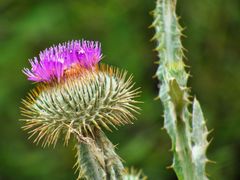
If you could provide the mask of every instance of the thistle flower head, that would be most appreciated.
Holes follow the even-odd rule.
[[[137,170],[133,168],[127,169],[129,168],[125,169],[124,178],[122,179],[126,180],[124,179],[129,180],[147,180],[147,177],[143,174],[142,170]]]
[[[29,60],[31,65],[31,69],[24,68],[23,72],[27,75],[29,80],[37,82],[49,82],[54,79],[60,80],[64,75],[64,72],[68,69],[73,67],[77,65],[89,69],[94,68],[96,64],[100,61],[101,57],[102,57],[100,44],[98,42],[81,40],[83,41],[76,41],[66,42],[46,49],[39,54],[39,58],[35,57],[34,59]]]
[[[99,60],[101,56],[99,47],[96,43],[82,42],[80,46],[90,51],[84,55],[85,60],[79,58],[76,60],[72,59],[66,55],[62,65],[68,67],[57,69],[59,61],[58,56],[63,54],[61,48],[62,47],[63,51],[71,49],[66,46],[73,47],[78,50],[81,42],[75,41],[67,45],[61,45],[55,50],[45,50],[45,54],[41,56],[42,62],[33,64],[33,69],[32,73],[28,74],[32,80],[47,81],[38,83],[36,88],[31,91],[23,102],[22,113],[25,118],[26,125],[22,128],[29,131],[30,137],[35,136],[35,142],[42,140],[44,146],[56,143],[61,133],[65,136],[65,143],[67,144],[71,134],[75,135],[79,138],[94,137],[94,130],[104,128],[111,130],[111,127],[117,127],[117,126],[130,123],[136,117],[132,114],[138,112],[139,108],[135,104],[139,102],[133,99],[139,95],[138,87],[136,90],[132,81],[132,76],[127,76],[127,72],[109,66],[99,65],[96,64]],[[54,57],[57,61],[49,60],[44,57]],[[52,81],[51,77],[62,78],[57,81]],[[74,63],[78,63],[76,66]],[[45,67],[43,62],[45,62]],[[35,69],[35,64],[37,68]]]

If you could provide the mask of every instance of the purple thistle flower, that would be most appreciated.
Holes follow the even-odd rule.
[[[99,42],[80,40],[79,41],[75,40],[76,41],[67,42],[60,44],[57,46],[53,46],[39,53],[39,58],[35,57],[29,60],[32,69],[24,68],[23,73],[28,76],[28,80],[38,82],[49,82],[54,79],[60,80],[64,75],[64,71],[71,68],[76,65],[78,65],[87,69],[91,69],[100,61],[102,57],[101,50],[101,46]]]

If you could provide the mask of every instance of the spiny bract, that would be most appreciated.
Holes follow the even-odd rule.
[[[127,169],[129,168],[126,168],[124,173],[123,180],[147,180],[147,178],[142,172],[142,170],[137,170],[133,168]]]
[[[48,83],[39,83],[36,88],[29,93],[27,97],[23,102],[22,113],[26,118],[22,120],[26,122],[26,124],[23,129],[28,130],[31,135],[30,137],[36,137],[34,142],[38,143],[42,140],[44,146],[52,144],[55,145],[61,133],[65,135],[65,143],[67,144],[71,134],[75,134],[78,138],[89,136],[94,137],[94,128],[100,129],[104,127],[110,130],[109,125],[115,127],[122,124],[131,123],[131,120],[134,119],[133,112],[138,112],[139,108],[135,104],[139,102],[133,99],[139,95],[138,89],[134,89],[134,83],[132,83],[132,76],[127,77],[127,71],[121,71],[116,68],[105,66],[99,66],[92,70],[81,68],[71,70],[61,82],[55,81]]]

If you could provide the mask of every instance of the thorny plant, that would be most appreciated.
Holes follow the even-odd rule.
[[[29,80],[37,83],[36,88],[33,89],[23,101],[22,113],[25,118],[21,119],[26,123],[22,128],[30,133],[30,138],[34,137],[34,142],[38,144],[41,140],[44,147],[51,145],[55,146],[60,136],[64,136],[64,144],[67,145],[71,137],[75,140],[77,154],[75,168],[79,172],[78,179],[88,179],[93,180],[111,179],[138,180],[147,178],[141,172],[133,169],[129,170],[125,169],[120,158],[115,152],[115,147],[103,132],[102,128],[112,131],[111,127],[116,128],[121,125],[132,123],[135,118],[133,113],[139,113],[139,109],[136,105],[140,102],[134,99],[139,96],[139,88],[134,88],[134,84],[132,81],[132,76],[128,76],[127,72],[110,66],[98,64],[102,57],[100,44],[98,42],[81,40],[83,41],[73,41],[61,44],[49,48],[40,53],[39,58],[30,59],[31,69],[24,68],[23,72],[27,75]],[[172,140],[173,162],[172,167],[180,180],[204,180],[208,179],[205,172],[205,164],[209,161],[206,156],[206,150],[209,144],[207,140],[208,132],[200,105],[196,98],[192,100],[189,94],[190,90],[187,84],[189,75],[185,69],[183,47],[181,43],[182,29],[178,23],[178,19],[176,15],[176,0],[157,0],[156,7],[153,12],[154,20],[151,26],[155,28],[156,33],[152,40],[157,40],[157,46],[155,50],[158,52],[159,62],[159,66],[155,76],[160,80],[160,88],[158,98],[162,101],[164,109],[164,127]],[[189,105],[193,103],[192,112],[189,111]]]
[[[128,176],[127,171],[125,171],[121,160],[115,152],[115,147],[108,139],[102,130],[103,127],[111,132],[111,127],[117,129],[117,126],[131,123],[135,118],[133,113],[139,113],[139,108],[135,105],[140,102],[133,100],[140,95],[139,88],[134,88],[134,84],[132,81],[133,76],[128,76],[126,71],[113,67],[105,65],[97,65],[102,56],[99,42],[87,41],[73,41],[55,46],[49,48],[40,53],[39,58],[30,59],[31,69],[24,68],[23,72],[27,75],[29,80],[37,82],[36,88],[33,89],[23,101],[22,114],[26,118],[22,119],[25,123],[23,129],[29,131],[30,137],[34,137],[34,142],[38,144],[41,140],[43,146],[55,145],[62,135],[66,146],[71,136],[76,141],[77,159],[75,166],[79,173],[78,179],[82,178],[89,179],[122,179]],[[140,176],[136,173],[136,177]]]
[[[196,98],[194,98],[192,103],[189,93],[190,89],[187,85],[189,75],[185,69],[185,65],[183,61],[184,56],[182,42],[181,44],[182,29],[178,22],[178,18],[176,15],[176,0],[157,0],[156,7],[153,12],[154,20],[151,26],[155,28],[155,33],[153,40],[157,40],[157,46],[155,50],[158,54],[159,60],[157,63],[159,64],[155,77],[159,78],[160,84],[160,88],[158,98],[162,101],[164,109],[164,127],[172,140],[173,164],[169,167],[172,167],[180,180],[203,180],[208,179],[205,172],[205,168],[206,162],[209,162],[206,156],[206,150],[209,144],[207,140],[208,132],[200,105]],[[189,112],[189,104],[193,104],[192,109],[192,113]]]

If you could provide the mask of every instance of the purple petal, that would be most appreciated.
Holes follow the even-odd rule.
[[[23,69],[23,73],[27,75],[28,80],[38,82],[48,82],[54,79],[60,80],[64,75],[64,71],[70,68],[74,65],[79,65],[86,68],[91,68],[95,66],[102,58],[101,49],[100,43],[95,41],[75,40],[75,41],[66,42],[46,49],[39,54],[39,58],[35,57],[29,61],[31,65],[31,69],[25,68]]]

